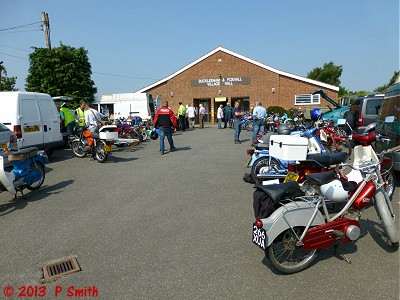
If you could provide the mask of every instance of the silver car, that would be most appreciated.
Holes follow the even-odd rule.
[[[9,150],[18,150],[17,141],[17,137],[14,132],[7,128],[4,124],[0,123],[0,155],[4,157],[4,165],[6,166],[10,165],[7,158],[9,154]]]

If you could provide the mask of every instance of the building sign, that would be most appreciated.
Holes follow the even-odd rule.
[[[223,86],[244,85],[249,85],[250,83],[250,77],[222,77],[220,78],[205,78],[194,80],[191,81],[191,86],[202,86],[206,87],[217,86]]]

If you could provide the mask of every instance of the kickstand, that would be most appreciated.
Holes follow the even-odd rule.
[[[351,261],[347,258],[345,254],[342,253],[339,249],[339,243],[338,243],[334,245],[335,256],[339,258],[340,259],[344,260],[349,264],[351,264]]]

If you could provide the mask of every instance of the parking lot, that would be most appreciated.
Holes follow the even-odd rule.
[[[48,261],[76,254],[82,270],[45,285],[47,298],[65,298],[68,288],[96,287],[99,299],[364,299],[399,299],[399,254],[385,243],[378,218],[373,208],[366,209],[361,220],[361,238],[354,244],[345,244],[341,249],[353,263],[348,263],[335,257],[332,249],[323,250],[316,263],[305,271],[287,276],[276,273],[270,269],[262,251],[251,243],[253,215],[253,186],[241,180],[245,172],[246,149],[250,147],[251,132],[242,132],[242,144],[233,144],[233,130],[227,129],[219,130],[211,124],[208,128],[174,134],[174,141],[178,151],[160,155],[158,141],[149,140],[132,148],[117,148],[104,165],[92,160],[75,158],[70,150],[56,150],[47,166],[45,183],[39,191],[26,194],[25,199],[12,200],[12,196],[7,192],[0,193],[0,236],[1,244],[0,269],[0,294],[9,285],[17,291],[24,286],[40,286],[41,267]],[[393,198],[396,211],[399,211],[399,185]],[[56,297],[55,290],[63,289]]]

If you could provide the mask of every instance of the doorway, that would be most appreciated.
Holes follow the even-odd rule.
[[[211,111],[211,98],[196,98],[198,99],[193,99],[193,105],[195,109],[196,113],[195,120],[195,124],[198,124],[199,122],[198,111],[199,113],[199,104],[202,104],[206,111],[205,122],[209,122],[210,121]]]

